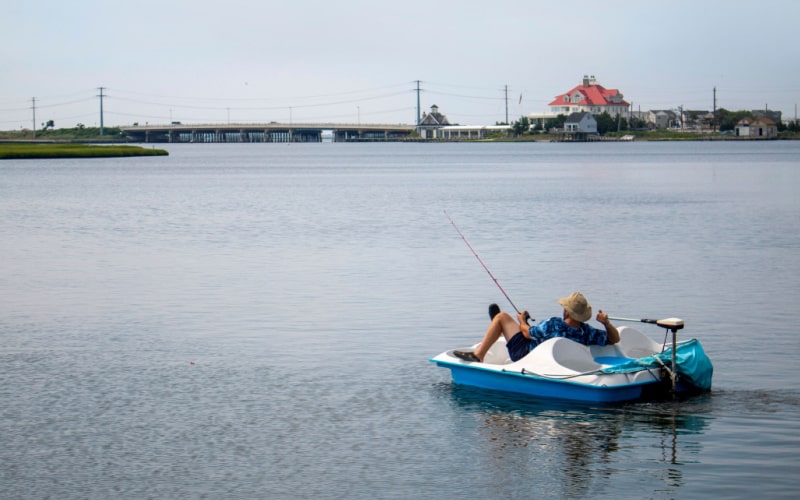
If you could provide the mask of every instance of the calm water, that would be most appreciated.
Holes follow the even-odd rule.
[[[603,498],[794,497],[800,484],[800,392],[795,385],[800,349],[795,319],[800,298],[800,142],[769,143],[222,145],[169,145],[169,158],[0,162],[0,498]],[[687,336],[699,337],[715,365],[713,393],[686,401],[594,407],[532,402],[451,385],[449,372],[427,361],[433,354],[479,340],[487,323],[486,305],[506,301],[443,215],[446,208],[516,304],[541,319],[561,312],[554,300],[578,288],[612,316],[684,318]],[[664,339],[660,329],[642,326],[655,340]]]

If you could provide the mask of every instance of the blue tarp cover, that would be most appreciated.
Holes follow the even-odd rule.
[[[713,369],[711,361],[705,353],[700,342],[695,339],[677,345],[676,353],[677,373],[682,379],[700,389],[706,390],[711,388]],[[652,356],[636,359],[603,369],[604,373],[628,373],[651,368],[660,368],[659,358],[666,366],[671,367],[672,357],[672,347],[663,352]]]

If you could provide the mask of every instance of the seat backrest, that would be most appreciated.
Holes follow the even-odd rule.
[[[493,364],[507,364],[511,362],[509,357],[505,339],[501,336],[496,343],[489,349],[484,357],[484,363]]]
[[[638,358],[650,356],[654,353],[660,352],[662,346],[635,328],[629,327],[620,327],[619,329],[621,340],[617,345],[621,353],[625,356],[631,358]]]
[[[576,372],[585,372],[595,370],[599,368],[599,364],[594,361],[594,358],[589,348],[581,344],[565,338],[555,338],[547,341],[538,347],[537,350],[549,343],[551,350],[553,359],[557,364],[570,369]]]

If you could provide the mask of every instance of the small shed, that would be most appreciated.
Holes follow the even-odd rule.
[[[752,118],[746,117],[741,119],[735,126],[735,134],[737,137],[760,138],[777,138],[777,126],[775,122],[768,117],[764,116],[765,117]]]

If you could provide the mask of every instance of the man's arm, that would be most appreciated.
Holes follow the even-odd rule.
[[[522,332],[524,337],[529,339],[531,338],[529,333],[530,327],[526,320],[530,317],[526,309],[517,314],[517,318],[520,328],[520,332]]]
[[[607,337],[607,344],[615,344],[620,341],[620,337],[619,333],[617,329],[611,322],[608,317],[608,315],[601,310],[599,310],[596,318],[598,322],[599,322],[605,326]]]

